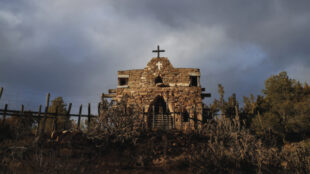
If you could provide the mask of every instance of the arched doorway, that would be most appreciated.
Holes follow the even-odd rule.
[[[162,78],[159,76],[158,75],[155,79],[155,84],[162,83],[163,83]]]
[[[168,129],[172,127],[172,118],[167,105],[165,101],[162,96],[157,96],[151,104],[148,111],[148,126],[149,128]]]

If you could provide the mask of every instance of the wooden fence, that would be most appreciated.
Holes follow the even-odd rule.
[[[44,110],[42,110],[42,105],[39,105],[38,111],[25,111],[24,109],[24,105],[21,105],[21,109],[19,110],[13,110],[9,109],[8,103],[7,105],[6,103],[3,109],[0,108],[0,116],[2,116],[2,124],[5,124],[7,117],[32,117],[32,118],[37,120],[38,122],[38,126],[37,133],[41,133],[40,134],[44,132],[46,127],[46,120],[51,117],[54,121],[54,129],[57,130],[57,119],[61,117],[62,117],[66,118],[67,122],[72,117],[76,117],[77,119],[77,129],[80,129],[81,121],[82,116],[87,118],[87,126],[88,130],[90,128],[90,124],[91,118],[95,118],[99,116],[91,114],[91,105],[92,104],[88,103],[88,110],[87,114],[82,114],[82,105],[80,105],[78,114],[75,114],[71,113],[72,103],[69,103],[66,113],[59,113],[57,107],[55,112],[48,112],[49,105],[50,101],[50,93],[48,93],[46,97],[46,104]],[[3,92],[3,88],[0,88],[0,99],[1,99]],[[98,115],[100,112],[100,102],[98,105]],[[66,121],[63,126],[63,129],[66,130]],[[43,119],[43,121],[41,124],[41,119]]]

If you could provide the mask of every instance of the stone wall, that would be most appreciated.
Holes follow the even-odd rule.
[[[127,104],[135,107],[140,111],[144,110],[144,111],[148,112],[156,97],[161,96],[167,104],[170,112],[175,112],[174,122],[177,129],[182,129],[189,130],[199,126],[200,122],[194,120],[202,120],[202,109],[203,107],[201,94],[203,90],[200,85],[200,70],[193,68],[174,68],[171,64],[168,58],[162,57],[160,58],[152,58],[151,60],[144,69],[118,71],[118,75],[119,81],[124,80],[128,80],[127,84],[119,84],[116,90],[109,90],[114,92],[109,97],[113,98],[111,100],[120,101],[125,95],[127,99]],[[190,118],[188,122],[184,122],[181,115],[186,111],[189,113]],[[191,76],[198,79],[196,86],[191,86]]]

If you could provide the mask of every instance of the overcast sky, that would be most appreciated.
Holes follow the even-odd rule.
[[[219,83],[223,84],[227,96],[235,92],[239,98],[250,93],[259,94],[263,88],[266,78],[281,71],[287,71],[291,77],[304,82],[310,82],[310,0],[261,0],[257,1],[247,0],[155,0],[48,0],[0,0],[0,85],[5,87],[3,101],[10,100],[17,102],[36,102],[43,103],[46,92],[51,92],[52,97],[63,96],[68,100],[78,104],[84,102],[95,102],[100,100],[101,93],[116,87],[117,83],[117,70],[140,69],[144,68],[149,60],[156,55],[151,52],[158,44],[167,51],[161,55],[169,58],[174,67],[200,68],[202,84],[213,96],[217,97],[217,87]]]

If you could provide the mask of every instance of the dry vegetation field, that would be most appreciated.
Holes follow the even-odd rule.
[[[309,151],[305,143],[294,143],[276,147],[266,145],[239,124],[239,120],[235,119],[222,118],[209,120],[202,130],[198,132],[184,133],[176,130],[166,131],[148,131],[143,124],[133,122],[127,123],[125,118],[121,123],[117,119],[118,129],[102,122],[96,123],[96,128],[88,132],[84,132],[76,130],[47,133],[40,138],[35,136],[25,120],[12,120],[1,126],[1,134],[0,157],[1,162],[0,169],[1,173],[310,173],[310,160]],[[125,116],[129,118],[135,118],[134,114]]]

